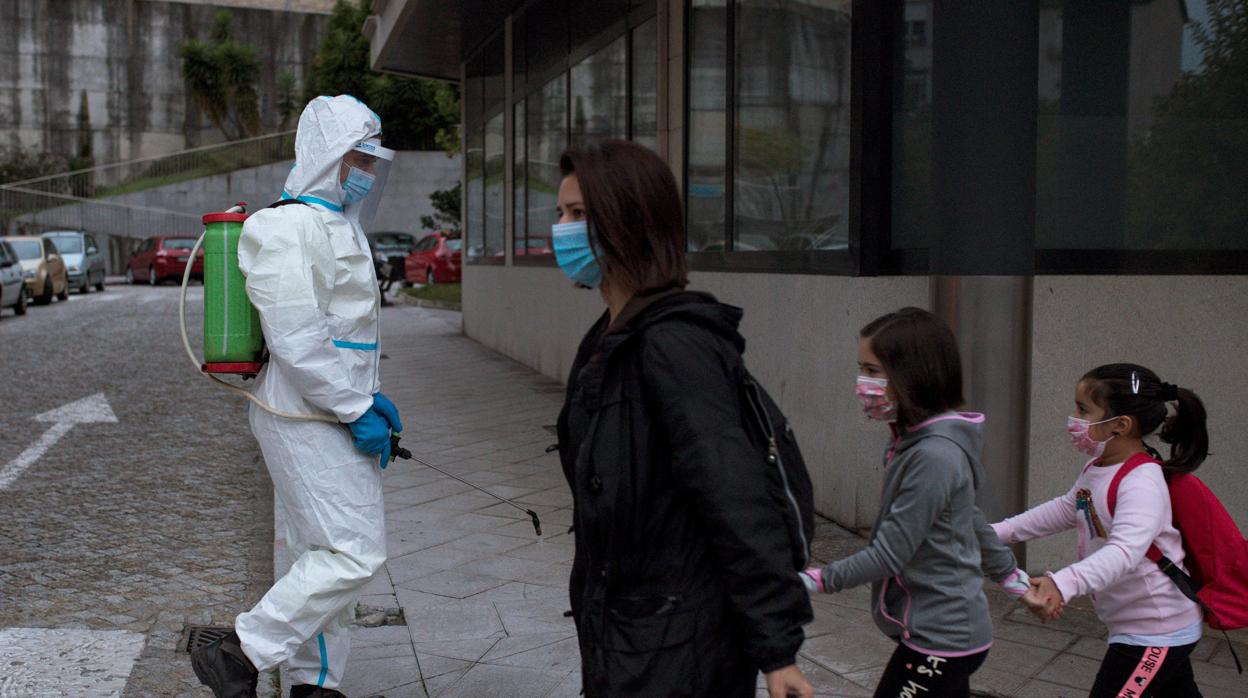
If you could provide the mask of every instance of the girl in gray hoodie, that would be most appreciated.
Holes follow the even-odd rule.
[[[982,588],[984,573],[1019,598],[1028,590],[1028,577],[986,522],[974,499],[982,481],[982,415],[955,411],[963,402],[961,367],[955,339],[949,328],[931,313],[907,307],[874,320],[860,331],[857,394],[869,418],[890,423],[892,438],[884,458],[885,468],[879,513],[866,548],[848,557],[802,573],[809,590],[833,593],[867,583],[872,585],[872,614],[879,629],[899,643],[876,690],[876,698],[917,695],[927,698],[970,695],[969,676],[981,666],[993,641],[988,603]]]

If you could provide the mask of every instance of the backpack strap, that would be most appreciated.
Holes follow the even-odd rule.
[[[1107,503],[1108,513],[1111,518],[1115,515],[1119,489],[1123,479],[1140,466],[1150,463],[1161,464],[1149,454],[1141,453],[1132,456],[1120,467],[1111,480],[1107,493]],[[1166,559],[1154,543],[1150,545],[1144,556],[1156,563],[1161,564],[1160,561]]]
[[[279,208],[286,205],[297,204],[308,206],[306,202],[301,201],[297,199],[292,198],[290,199],[285,199],[277,201],[264,208]]]

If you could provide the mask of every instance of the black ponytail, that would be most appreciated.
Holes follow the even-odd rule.
[[[1170,445],[1170,458],[1165,461],[1164,466],[1168,469],[1183,473],[1189,473],[1197,469],[1208,455],[1208,436],[1206,423],[1207,415],[1202,401],[1193,391],[1177,387],[1177,404],[1175,414],[1167,419],[1162,427],[1159,435],[1161,440]]]
[[[1159,438],[1170,447],[1170,457],[1163,462],[1163,467],[1169,471],[1189,473],[1197,469],[1208,455],[1208,438],[1205,409],[1202,401],[1193,391],[1163,382],[1153,371],[1139,365],[1121,363],[1101,366],[1089,372],[1083,377],[1095,402],[1107,410],[1106,417],[1131,416],[1136,419],[1140,436],[1145,437],[1160,428]],[[1175,413],[1168,416],[1167,403],[1175,403]],[[1158,455],[1155,450],[1145,445],[1150,454]]]

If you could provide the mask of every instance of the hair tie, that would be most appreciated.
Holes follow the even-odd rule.
[[[1178,386],[1168,383],[1163,382],[1160,387],[1159,396],[1163,401],[1174,401],[1178,399]]]

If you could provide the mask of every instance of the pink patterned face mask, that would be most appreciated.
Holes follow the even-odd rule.
[[[894,421],[897,413],[897,405],[887,397],[888,380],[883,378],[876,378],[865,376],[857,376],[856,395],[862,406],[864,412],[869,418],[880,421]]]
[[[1066,428],[1075,449],[1079,452],[1094,458],[1099,458],[1103,453],[1106,445],[1113,437],[1104,441],[1098,441],[1090,437],[1089,430],[1091,426],[1113,421],[1116,417],[1094,422],[1070,416],[1067,421]]]

